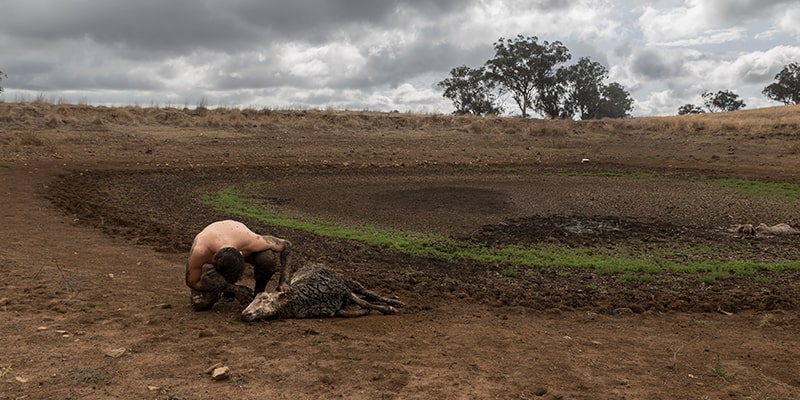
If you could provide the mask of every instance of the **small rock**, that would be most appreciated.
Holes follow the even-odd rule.
[[[203,330],[198,333],[198,337],[200,338],[211,337],[215,335],[214,332],[213,332],[209,330]]]
[[[206,374],[211,374],[215,369],[225,366],[221,363],[216,363],[208,368],[203,372]]]
[[[119,358],[123,356],[126,352],[127,350],[123,347],[120,348],[112,349],[105,352],[104,354],[107,356],[114,358]]]
[[[157,304],[155,307],[159,309],[170,309],[172,308],[171,304],[167,303],[160,303],[162,304]]]
[[[158,386],[148,385],[147,388],[148,390],[153,391],[157,391],[161,389],[162,388]]]
[[[211,376],[212,380],[218,381],[226,379],[228,379],[230,375],[230,369],[226,366],[222,366],[217,368],[216,368],[212,371]]]

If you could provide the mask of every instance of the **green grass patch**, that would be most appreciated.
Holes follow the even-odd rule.
[[[657,273],[667,271],[697,274],[702,282],[711,282],[733,276],[748,276],[760,271],[800,270],[800,261],[776,263],[758,263],[739,261],[676,262],[671,259],[690,259],[693,254],[714,253],[708,248],[683,249],[679,257],[675,257],[675,249],[667,250],[662,255],[655,252],[635,255],[605,248],[567,248],[544,244],[528,247],[513,245],[502,247],[486,247],[473,242],[458,240],[442,235],[400,230],[384,229],[368,226],[348,226],[297,216],[274,214],[267,207],[242,196],[235,188],[229,187],[204,197],[205,202],[219,211],[234,216],[252,218],[266,224],[300,230],[317,235],[350,240],[407,254],[455,262],[463,260],[472,260],[486,264],[512,265],[518,267],[560,267],[592,269],[601,274],[636,273],[642,283],[648,281]],[[517,268],[508,268],[502,272],[507,277],[517,276]]]
[[[768,197],[786,200],[796,200],[800,199],[800,184],[783,183],[775,182],[763,182],[729,178],[723,179],[714,179],[708,180],[712,183],[733,189],[737,192],[746,196],[763,197]]]
[[[626,272],[618,277],[618,281],[623,282],[651,283],[656,281],[655,275],[649,273],[641,274],[635,274],[630,272]]]

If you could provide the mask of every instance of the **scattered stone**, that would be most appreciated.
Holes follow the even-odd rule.
[[[147,389],[151,391],[156,391],[161,390],[161,387],[157,386],[149,385],[148,384]]]
[[[39,331],[43,331],[48,329],[48,327],[46,326],[41,326],[37,327],[38,332]]]
[[[216,368],[212,371],[211,376],[212,380],[217,381],[228,379],[230,375],[230,369],[226,366],[223,366]]]
[[[28,382],[28,378],[23,377],[19,376],[16,376],[15,379],[18,382],[22,383],[26,383]]]
[[[535,388],[534,395],[540,397],[545,395],[548,391],[546,388],[542,387],[536,389]]]
[[[172,308],[171,304],[167,303],[160,303],[162,304],[157,304],[155,307],[159,309],[170,309]]]
[[[206,374],[211,374],[215,369],[225,366],[221,363],[216,363],[208,368],[203,372]]]
[[[126,348],[122,347],[118,348],[109,350],[104,353],[107,356],[114,358],[119,358],[123,356],[126,352]]]

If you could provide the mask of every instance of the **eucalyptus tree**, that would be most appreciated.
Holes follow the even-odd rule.
[[[496,83],[502,91],[509,93],[519,108],[523,118],[527,118],[529,110],[541,113],[545,116],[553,118],[560,117],[562,110],[561,105],[565,91],[564,83],[560,76],[564,72],[559,72],[564,67],[557,67],[570,59],[571,55],[566,47],[559,41],[551,42],[544,41],[540,44],[537,37],[533,36],[529,37],[519,35],[513,39],[501,38],[493,44],[495,51],[495,57],[486,62],[486,77]]]
[[[745,108],[746,104],[740,99],[738,95],[730,91],[724,90],[726,91],[717,91],[716,93],[705,91],[702,96],[706,109],[710,112],[716,112],[723,111],[723,112],[739,110]]]
[[[485,71],[482,67],[476,69],[463,65],[450,70],[450,77],[438,82],[437,86],[444,89],[443,97],[450,99],[453,103],[455,110],[454,114],[473,114],[477,115],[498,114],[502,112],[501,108],[495,104],[494,82],[485,78]]]
[[[766,96],[771,99],[786,104],[800,104],[800,63],[790,63],[783,68],[775,77],[775,82],[765,87],[762,92]]]

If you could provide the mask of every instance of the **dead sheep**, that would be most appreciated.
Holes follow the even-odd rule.
[[[263,319],[312,318],[333,317],[359,317],[367,314],[373,309],[385,314],[394,314],[399,311],[394,307],[402,307],[403,303],[398,300],[384,297],[366,289],[358,282],[348,279],[330,268],[317,264],[311,264],[300,268],[293,275],[290,281],[290,290],[283,292],[261,292],[254,299],[242,312],[242,318],[247,321]]]
[[[757,226],[750,224],[735,225],[732,230],[745,237],[752,237],[758,235],[785,235],[800,234],[800,230],[796,229],[785,223],[781,223],[771,226],[766,225],[765,223],[762,223]]]

